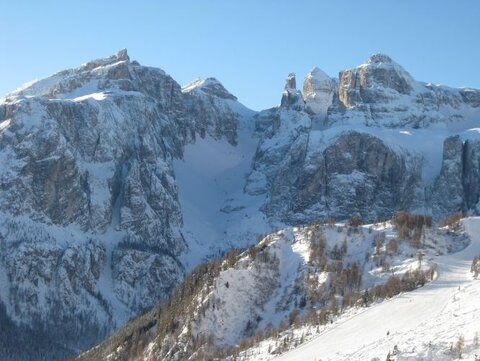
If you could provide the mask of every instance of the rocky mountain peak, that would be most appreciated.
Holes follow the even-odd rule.
[[[205,93],[211,95],[218,97],[222,99],[226,99],[237,100],[237,98],[233,95],[224,87],[220,81],[213,77],[211,77],[204,79],[198,78],[192,82],[183,87],[182,90],[185,93],[189,93],[193,91],[200,91]]]
[[[116,56],[119,61],[129,61],[130,59],[128,55],[128,52],[126,48],[125,48],[117,52]]]
[[[105,58],[101,58],[90,61],[84,64],[80,67],[80,69],[88,71],[103,66],[111,65],[121,61],[129,62],[130,60],[127,49],[123,49],[117,52],[117,53]]]
[[[166,74],[160,69],[149,70],[145,67],[138,66],[138,62],[131,62],[126,49],[122,49],[116,53],[105,58],[99,58],[85,63],[75,68],[63,70],[48,77],[24,84],[14,92],[11,93],[6,96],[12,100],[26,96],[32,97],[45,97],[51,99],[81,98],[90,94],[99,93],[109,89],[134,90],[135,86],[132,83],[133,76],[131,72],[132,65],[137,65],[141,73],[152,72],[158,73],[156,75],[150,74],[154,77],[160,77]]]
[[[410,74],[388,56],[383,54],[373,54],[366,62],[352,69],[344,70],[339,73],[339,99],[345,106],[350,107],[360,104],[383,102],[394,97],[393,91],[400,95],[409,95],[415,87],[415,81]]]
[[[359,65],[356,69],[365,67],[370,69],[370,74],[373,80],[378,81],[379,84],[386,87],[391,87],[392,84],[386,81],[385,77],[382,77],[383,74],[389,74],[393,81],[393,77],[398,77],[402,79],[410,85],[412,85],[415,81],[411,75],[399,64],[386,54],[379,53],[375,53],[370,56],[365,62],[366,63]]]
[[[304,80],[303,87],[303,97],[309,109],[315,114],[320,115],[323,119],[326,116],[328,108],[332,103],[333,97],[335,90],[335,83],[326,73],[317,67],[314,67],[307,75]]]
[[[303,110],[305,107],[305,102],[303,98],[302,94],[296,87],[296,77],[294,73],[290,73],[287,77],[285,81],[285,85],[281,101],[281,107],[284,108],[299,110]]]
[[[285,81],[285,85],[284,89],[287,90],[296,90],[296,77],[295,73],[290,73],[287,77]]]
[[[393,61],[388,55],[380,53],[374,53],[367,59],[366,63],[369,64],[389,63],[393,63]]]
[[[321,69],[315,66],[307,75],[304,80],[304,85],[306,81],[312,81],[316,82],[325,81],[331,81],[331,78]]]

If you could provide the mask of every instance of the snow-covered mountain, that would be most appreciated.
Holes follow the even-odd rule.
[[[198,79],[183,88],[163,71],[131,61],[126,50],[26,85],[0,99],[0,300],[13,334],[30,332],[57,341],[59,350],[79,350],[101,340],[135,314],[150,308],[166,297],[189,270],[210,257],[254,243],[258,235],[327,218],[342,220],[357,216],[364,221],[389,218],[400,209],[432,214],[435,221],[453,212],[477,213],[480,194],[480,90],[456,89],[418,82],[386,55],[375,54],[356,68],[342,71],[335,80],[316,67],[305,78],[302,91],[298,90],[294,73],[288,76],[279,106],[257,113],[246,108],[214,78]],[[53,358],[46,349],[44,359]]]
[[[1,255],[0,298],[8,316],[19,326],[26,325],[57,340],[68,348],[77,349],[97,342],[138,312],[151,307],[168,294],[183,277],[184,266],[178,258],[190,248],[182,233],[183,222],[173,159],[182,159],[184,146],[202,137],[223,142],[233,148],[237,141],[237,126],[254,113],[241,105],[214,79],[194,83],[183,91],[175,81],[160,69],[145,67],[130,59],[124,50],[116,55],[87,63],[76,69],[63,71],[50,77],[30,84],[8,95],[0,101],[0,239]]]
[[[262,208],[268,216],[286,223],[304,223],[329,216],[342,220],[356,214],[368,221],[389,217],[393,210],[414,210],[430,213],[437,219],[456,211],[476,211],[478,200],[478,164],[480,104],[480,91],[470,89],[454,89],[417,82],[402,68],[387,56],[376,54],[356,68],[340,72],[339,80],[330,79],[316,67],[305,79],[304,90],[305,101],[301,101],[302,93],[296,89],[294,76],[289,74],[280,107],[260,112],[256,119],[257,130],[261,135],[253,166],[246,188],[250,194],[266,194],[266,200]]]

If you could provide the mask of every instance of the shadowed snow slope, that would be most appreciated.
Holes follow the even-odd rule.
[[[238,144],[234,146],[225,140],[216,140],[209,136],[197,139],[195,143],[185,146],[183,160],[174,160],[174,170],[178,187],[179,200],[182,208],[184,225],[182,231],[189,247],[189,252],[185,253],[182,259],[188,269],[211,256],[220,254],[229,248],[238,247],[246,247],[259,233],[266,233],[268,229],[266,217],[259,209],[264,200],[264,196],[252,196],[243,192],[246,177],[249,172],[258,141],[254,133],[249,110],[238,110],[241,115],[237,130]]]

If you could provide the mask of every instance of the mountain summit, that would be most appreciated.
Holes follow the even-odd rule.
[[[185,91],[162,70],[143,66],[129,59],[125,49],[112,56],[88,62],[75,69],[66,70],[30,84],[0,100],[0,235],[2,251],[0,268],[6,279],[0,283],[1,301],[9,318],[19,327],[28,327],[63,345],[68,349],[78,349],[96,342],[137,313],[156,304],[183,278],[184,267],[178,257],[189,248],[182,233],[183,218],[172,160],[183,158],[183,148],[202,136],[234,145],[237,140],[237,127],[243,108],[217,81],[202,82],[202,96]]]

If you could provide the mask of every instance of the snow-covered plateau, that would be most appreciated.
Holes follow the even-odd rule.
[[[145,312],[168,298],[189,272],[206,261],[237,248],[245,249],[266,234],[289,241],[275,241],[268,247],[280,263],[258,272],[239,261],[235,269],[220,274],[217,282],[229,283],[229,291],[241,286],[251,289],[250,294],[212,294],[219,298],[227,297],[220,309],[230,307],[228,297],[243,299],[236,312],[202,314],[202,322],[193,323],[189,333],[208,335],[215,345],[232,346],[250,333],[278,323],[291,313],[291,302],[303,303],[304,299],[294,297],[286,285],[309,268],[300,230],[323,221],[347,223],[353,217],[365,224],[388,220],[401,211],[432,216],[433,225],[456,211],[468,216],[480,213],[480,90],[468,88],[458,89],[416,81],[405,69],[384,54],[375,54],[355,68],[341,71],[336,79],[315,68],[305,77],[302,90],[297,89],[295,74],[289,74],[278,106],[258,112],[248,109],[215,78],[198,79],[183,87],[161,69],[140,65],[123,50],[107,58],[98,59],[27,84],[0,99],[0,323],[0,358],[7,360],[53,360],[87,349],[110,335],[132,317]],[[364,254],[371,239],[363,233],[348,234],[348,250],[357,247],[364,259],[354,259],[359,263],[377,262]],[[443,234],[429,252],[448,253],[458,249],[453,240]],[[389,269],[403,273],[408,268],[405,250],[402,257],[389,259]],[[380,281],[384,275],[373,272],[364,274],[362,288]],[[254,312],[260,319],[236,319],[235,315]],[[325,281],[319,272],[318,286]],[[416,254],[419,245],[409,245]]]

